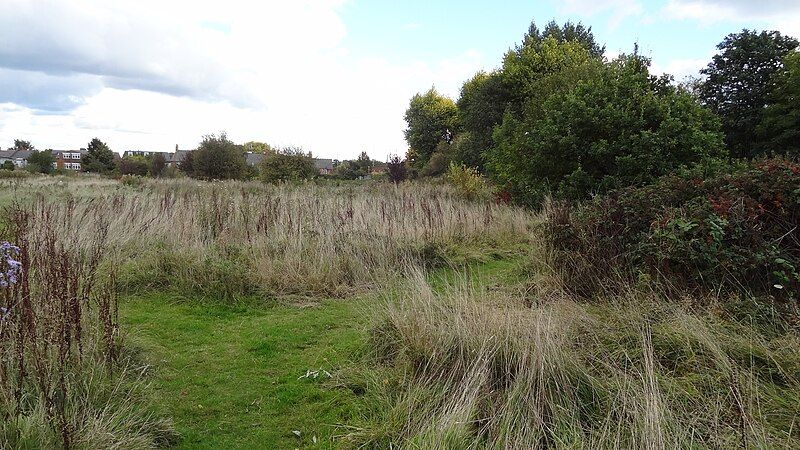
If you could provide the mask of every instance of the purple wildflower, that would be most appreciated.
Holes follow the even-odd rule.
[[[20,252],[20,248],[6,241],[4,241],[0,243],[0,288],[7,288],[17,283],[18,277],[22,270],[22,263],[16,259]]]

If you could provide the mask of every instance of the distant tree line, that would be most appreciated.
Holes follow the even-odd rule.
[[[113,176],[150,176],[155,177],[183,175],[203,180],[259,179],[269,183],[307,180],[323,176],[334,179],[351,180],[370,178],[376,168],[387,164],[373,160],[363,151],[355,160],[332,161],[332,172],[321,175],[311,154],[298,147],[277,148],[265,143],[252,141],[244,144],[237,144],[230,140],[225,132],[204,136],[197,149],[183,153],[178,163],[168,165],[163,153],[157,152],[145,155],[129,154],[121,157],[104,142],[97,138],[91,139],[81,158],[81,171]],[[27,159],[26,171],[49,174],[66,170],[57,168],[56,159],[51,150],[38,151],[27,141],[15,140],[13,150],[29,150],[33,152]],[[0,168],[13,171],[15,166],[9,161]],[[256,157],[248,164],[248,157]]]
[[[408,150],[404,162],[410,176],[441,175],[452,161],[483,172],[522,204],[537,205],[546,194],[567,198],[580,198],[626,186],[645,184],[677,170],[735,158],[749,158],[780,154],[796,158],[800,153],[800,58],[797,40],[774,31],[744,31],[726,36],[700,79],[677,85],[669,75],[655,76],[649,71],[650,61],[635,50],[611,60],[604,58],[604,47],[597,43],[591,30],[581,24],[549,22],[542,30],[532,23],[521,43],[504,55],[500,68],[490,73],[480,72],[464,83],[457,101],[444,97],[433,88],[412,98],[405,115]]]

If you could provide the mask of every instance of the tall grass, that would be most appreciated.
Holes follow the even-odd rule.
[[[383,392],[382,405],[374,410],[363,429],[348,436],[364,448],[421,448],[486,449],[555,448],[798,448],[800,437],[795,421],[800,413],[800,387],[796,376],[800,373],[800,355],[797,334],[768,332],[721,317],[712,310],[692,311],[653,292],[630,291],[596,304],[581,303],[555,287],[539,298],[529,299],[524,290],[503,292],[464,278],[434,289],[422,271],[412,269],[406,285],[387,301],[385,318],[374,328],[373,337],[377,360],[396,374],[393,381],[377,382],[374,389]]]
[[[3,309],[0,324],[0,411],[3,415],[0,438],[4,448],[149,448],[166,439],[171,433],[169,424],[147,412],[143,390],[144,382],[131,372],[131,364],[120,352],[116,311],[116,295],[111,282],[98,279],[98,268],[103,258],[107,240],[108,222],[95,219],[92,227],[82,231],[87,236],[77,245],[55,219],[59,206],[39,204],[34,207],[16,205],[5,208],[6,227],[2,234],[19,245],[4,244],[0,293]]]
[[[244,294],[342,296],[369,289],[396,276],[403,261],[434,265],[452,248],[491,246],[527,239],[528,215],[523,211],[495,204],[469,202],[444,188],[421,185],[400,186],[377,184],[361,188],[309,185],[266,186],[256,183],[200,183],[188,180],[150,181],[135,189],[115,183],[81,182],[32,182],[28,190],[37,209],[51,204],[52,221],[80,248],[97,221],[108,222],[108,252],[120,265],[119,286],[128,291],[147,289],[172,289],[194,295],[230,297]]]

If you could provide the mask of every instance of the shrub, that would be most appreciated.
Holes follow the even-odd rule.
[[[120,181],[123,185],[137,188],[143,186],[143,181],[142,177],[137,175],[125,174],[120,179]]]
[[[125,175],[147,176],[150,171],[150,162],[146,157],[136,155],[134,156],[128,156],[118,160],[117,166],[120,174]]]
[[[408,177],[408,168],[405,161],[401,160],[398,155],[391,155],[387,164],[387,171],[389,179],[394,183],[399,183],[406,180]]]
[[[785,159],[770,159],[755,162],[742,168],[702,178],[691,172],[662,178],[650,186],[626,188],[602,197],[574,210],[563,204],[547,208],[548,237],[558,251],[557,262],[564,272],[566,284],[580,293],[590,294],[614,275],[641,276],[664,281],[672,289],[738,290],[745,287],[751,292],[771,294],[777,298],[796,297],[800,289],[800,232],[800,166]]]
[[[469,200],[484,199],[490,197],[491,191],[486,179],[480,174],[476,168],[468,167],[462,164],[451,163],[446,176],[447,181],[454,186],[460,195]]]
[[[271,183],[275,183],[289,181],[298,181],[311,179],[317,175],[317,170],[310,153],[305,153],[302,149],[289,147],[278,151],[265,157],[260,166],[261,177],[264,182]]]
[[[186,172],[191,176],[206,180],[213,180],[240,179],[245,175],[246,165],[243,148],[229,140],[224,132],[220,134],[204,136],[203,140],[197,149],[191,153],[191,160],[186,163],[191,172]]]

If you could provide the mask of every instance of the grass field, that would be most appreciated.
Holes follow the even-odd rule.
[[[31,272],[74,280],[75,292],[36,274],[28,283],[38,302],[30,308],[39,322],[15,322],[5,342],[3,407],[17,418],[3,423],[0,434],[9,448],[57,447],[68,437],[72,448],[340,448],[481,449],[546,448],[796,448],[800,443],[800,339],[795,329],[769,319],[769,305],[748,303],[748,298],[697,297],[669,298],[647,281],[588,299],[571,294],[553,265],[552,251],[540,236],[539,217],[509,206],[464,200],[445,185],[267,186],[251,183],[201,183],[186,181],[149,181],[135,188],[107,180],[38,178],[17,183],[15,194],[0,193],[7,217],[3,236],[18,237],[29,252],[54,256],[30,259]],[[9,376],[20,360],[32,367],[48,367],[48,379]],[[49,350],[24,339],[31,326]],[[63,306],[77,297],[79,316]]]
[[[332,448],[334,436],[343,432],[336,426],[347,423],[358,410],[358,399],[350,390],[334,387],[326,373],[336,373],[341,367],[350,365],[362,353],[366,327],[359,306],[363,300],[341,301],[325,301],[306,307],[291,305],[253,305],[235,307],[191,302],[162,295],[126,299],[122,304],[123,321],[131,342],[142,348],[151,367],[154,391],[162,412],[172,417],[182,439],[178,448],[289,448],[310,446],[316,438],[319,448]],[[318,371],[319,377],[301,378],[309,371]]]

